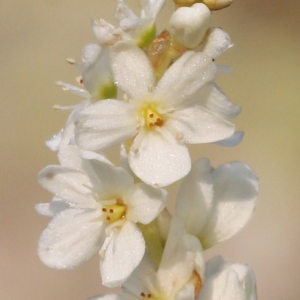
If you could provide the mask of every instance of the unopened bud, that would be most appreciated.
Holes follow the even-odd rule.
[[[202,0],[201,2],[208,6],[209,9],[214,10],[219,10],[228,7],[234,1],[232,0]]]
[[[201,2],[200,0],[173,0],[177,8],[178,7],[188,7],[193,5],[193,4]]]
[[[196,3],[203,3],[208,6],[209,9],[212,10],[219,10],[228,7],[234,1],[232,0],[173,0],[177,8],[182,7],[189,7]]]
[[[192,49],[196,47],[200,44],[204,37],[210,25],[211,13],[207,6],[202,3],[197,3],[190,7],[182,7],[176,10],[171,17],[170,22],[170,32],[173,38],[180,44],[188,48]]]

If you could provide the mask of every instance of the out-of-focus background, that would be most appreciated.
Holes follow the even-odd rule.
[[[0,125],[1,130],[0,173],[1,205],[0,214],[0,299],[19,300],[63,300],[67,299],[82,300],[104,291],[101,285],[97,258],[72,271],[59,271],[49,269],[40,262],[36,252],[38,238],[49,221],[34,212],[34,203],[50,201],[51,196],[37,184],[37,174],[45,165],[57,163],[56,156],[44,146],[44,141],[63,126],[68,113],[51,109],[54,104],[68,105],[78,103],[81,99],[61,91],[53,82],[60,80],[73,83],[78,71],[64,61],[66,57],[73,57],[80,61],[81,50],[85,44],[95,41],[90,29],[90,18],[103,17],[113,22],[114,0],[53,0],[25,1],[13,0],[1,2],[0,17],[1,112]],[[259,300],[300,300],[300,175],[299,141],[300,99],[299,93],[300,73],[300,2],[296,0],[279,1],[238,0],[228,9],[213,13],[213,23],[230,33],[234,47],[217,59],[217,63],[232,66],[232,74],[218,74],[218,84],[234,102],[243,107],[243,112],[235,122],[238,129],[246,131],[244,141],[237,148],[225,149],[214,145],[192,146],[193,159],[203,156],[209,157],[214,166],[234,160],[244,161],[256,171],[260,178],[260,191],[258,205],[252,221],[235,237],[214,247],[205,254],[207,258],[220,254],[234,262],[248,263],[256,272]],[[168,0],[159,20],[160,30],[166,26],[165,21],[173,10],[172,0]],[[127,3],[137,9],[136,0],[128,0]]]

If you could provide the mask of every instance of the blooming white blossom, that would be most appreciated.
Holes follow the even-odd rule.
[[[55,211],[53,218],[39,240],[39,256],[44,263],[51,267],[61,269],[67,269],[75,267],[88,260],[100,250],[100,266],[103,283],[109,286],[116,286],[126,279],[140,262],[144,254],[145,248],[144,238],[135,223],[147,224],[153,220],[165,206],[166,192],[142,183],[135,184],[133,179],[125,170],[102,161],[98,156],[87,153],[89,160],[83,158],[81,168],[77,169],[61,166],[48,166],[39,173],[39,181],[43,187],[52,192],[59,201],[67,203],[64,207]],[[53,205],[48,208],[51,212]]]
[[[205,265],[205,283],[202,288],[200,293],[196,300],[257,300],[256,286],[255,278],[253,272],[249,266],[240,264],[234,264],[227,262],[220,257],[215,257],[207,262]]]
[[[188,51],[169,68],[156,86],[153,70],[148,59],[142,50],[130,44],[124,43],[119,43],[110,51],[114,62],[112,67],[116,83],[121,90],[125,92],[127,101],[112,99],[100,101],[82,110],[78,114],[76,139],[80,148],[91,150],[103,150],[133,138],[128,156],[129,164],[133,172],[145,182],[162,186],[168,185],[184,176],[189,172],[191,165],[190,158],[186,144],[193,144],[214,142],[232,136],[234,132],[234,126],[218,114],[202,106],[201,103],[215,95],[213,82],[216,72],[216,67],[209,57],[200,52]]]
[[[46,145],[53,151],[57,151],[59,160],[62,165],[62,159],[66,160],[69,157],[64,152],[70,149],[69,145],[75,145],[74,136],[74,127],[75,129],[74,118],[76,112],[86,107],[95,101],[116,96],[117,92],[117,89],[114,83],[112,71],[110,67],[110,60],[107,49],[104,45],[102,47],[97,44],[89,44],[83,49],[82,60],[82,65],[79,67],[81,72],[81,82],[84,86],[84,88],[59,81],[57,84],[61,86],[64,91],[68,91],[76,95],[84,98],[84,100],[78,104],[71,106],[55,106],[55,108],[62,110],[71,110],[71,114],[69,116],[65,125],[61,130],[46,141]]]
[[[122,40],[128,41],[137,45],[140,47],[144,47],[151,43],[151,42],[155,37],[156,33],[155,20],[158,14],[165,2],[165,0],[139,0],[140,6],[140,17],[136,16],[132,10],[125,4],[123,0],[118,0],[115,17],[119,20],[119,27],[116,27],[100,18],[93,21],[92,25],[95,36],[100,44],[112,45]]]
[[[241,162],[233,162],[222,165],[215,169],[211,167],[208,159],[200,159],[194,164],[190,173],[185,177],[178,195],[176,206],[177,215],[183,220],[186,229],[188,233],[195,235],[199,238],[204,248],[208,248],[215,244],[231,237],[243,228],[249,221],[253,213],[256,202],[258,190],[258,179],[254,172],[245,164]]]
[[[123,290],[122,294],[112,294],[97,296],[89,300],[97,300],[101,299],[106,300],[119,299],[155,299],[176,300],[194,299],[198,294],[202,286],[204,275],[205,267],[202,254],[202,249],[198,240],[194,237],[186,233],[181,222],[178,219],[174,218],[171,223],[170,229],[160,264],[158,268],[152,263],[149,253],[146,254],[141,263],[128,279],[122,286]]]

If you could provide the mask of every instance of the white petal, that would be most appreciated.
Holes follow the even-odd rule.
[[[236,132],[230,137],[224,140],[222,140],[215,143],[218,145],[224,147],[233,147],[238,145],[242,140],[244,136],[244,132],[240,131]]]
[[[133,272],[126,282],[122,285],[122,288],[128,297],[128,295],[133,295],[134,298],[140,298],[142,291],[146,294],[150,293],[149,286],[148,288],[149,278],[149,273],[151,272],[154,276],[150,276],[155,278],[154,271],[155,270],[155,266],[148,251],[146,251],[144,256],[142,260],[138,266]]]
[[[216,74],[216,68],[210,57],[207,56],[200,52],[187,51],[173,64],[169,68],[158,83],[153,95],[154,99],[158,99],[168,107],[174,108],[178,106],[186,107],[189,103],[190,100],[194,100],[194,98],[201,88],[214,79]]]
[[[211,167],[208,159],[201,159],[194,163],[190,172],[184,179],[180,188],[177,199],[176,206],[176,212],[178,216],[183,222],[187,232],[194,235],[198,235],[201,231],[206,222],[213,203],[213,187],[211,175]]]
[[[123,294],[103,294],[105,295],[100,295],[91,297],[86,300],[126,300],[127,298],[128,297],[124,297]]]
[[[212,28],[208,34],[205,42],[204,47],[202,50],[205,54],[213,58],[215,58],[232,46],[229,35],[224,31],[222,29],[216,28]]]
[[[165,0],[139,0],[141,8],[141,17],[151,18],[155,19],[158,14],[162,8],[165,3]]]
[[[188,300],[195,299],[195,288],[193,284],[189,283],[190,284],[187,284],[178,292],[174,298],[174,300]]]
[[[90,181],[87,175],[83,172],[72,169],[59,166],[48,166],[41,171],[38,176],[39,183],[46,189],[57,196],[59,198],[69,203],[80,205],[81,207],[88,208],[95,208],[96,204],[89,188],[87,188],[91,186]]]
[[[171,128],[175,128],[178,133],[182,136],[185,142],[190,144],[207,143],[213,142],[224,139],[233,135],[235,129],[234,125],[203,107],[196,105],[177,111],[170,115],[170,116],[165,125]]]
[[[145,182],[153,185],[166,186],[183,177],[190,171],[191,163],[189,153],[185,145],[176,140],[172,134],[165,129],[161,128],[160,132],[156,131],[150,131],[146,133],[142,132],[135,138],[129,153],[129,164],[134,173]]]
[[[172,299],[175,294],[184,287],[187,281],[191,279],[193,273],[196,269],[202,278],[204,271],[204,263],[202,255],[202,249],[198,240],[193,236],[186,234],[183,225],[179,219],[175,217],[172,220],[168,237],[157,274],[158,282],[162,291]]]
[[[107,47],[103,47],[102,50],[92,63],[84,64],[82,68],[82,76],[84,85],[91,95],[93,100],[96,101],[102,99],[108,98],[106,91],[107,87],[111,87],[114,85],[114,81],[110,65],[109,51]]]
[[[248,266],[239,264],[232,264],[227,262],[218,256],[213,258],[206,263],[205,279],[205,283],[201,290],[200,294],[196,300],[219,300],[224,299],[229,300],[233,299],[242,300],[257,300],[255,278],[252,271]]]
[[[80,155],[80,151],[77,145],[68,145],[70,144],[65,145],[62,141],[58,154],[58,158],[61,165],[61,166],[74,169],[79,170],[81,169],[82,161],[82,159]],[[74,129],[73,132],[74,134]]]
[[[101,161],[99,162],[103,162],[107,164],[112,164],[104,155],[91,151],[85,150],[81,150],[80,153],[81,157],[87,160],[92,160],[90,159]]]
[[[156,188],[143,183],[135,184],[134,188],[131,193],[127,195],[127,199],[122,199],[127,206],[128,211],[126,215],[127,219],[133,222],[138,222],[143,224],[147,224],[154,220],[161,211],[162,211],[166,204],[167,197],[167,193],[165,190]]]
[[[66,209],[56,215],[42,234],[39,241],[38,253],[43,262],[50,267],[60,269],[69,269],[77,266],[93,257],[99,250],[102,242],[101,238],[102,234],[101,222],[99,222],[99,212],[96,210]]]
[[[242,109],[238,106],[232,103],[222,92],[217,86],[214,86],[210,93],[206,103],[207,108],[212,110],[217,113],[222,117],[229,119],[237,117],[240,113]]]
[[[100,18],[101,19],[92,20],[92,29],[94,34],[96,38],[100,44],[110,44],[114,43],[119,39],[119,35],[115,27],[111,24]]]
[[[63,130],[62,128],[58,133],[55,134],[45,142],[47,147],[51,149],[49,150],[56,151],[57,151],[61,142],[62,138]]]
[[[135,112],[135,108],[130,104],[126,102],[117,100],[103,100],[94,104],[79,112],[77,116],[78,117],[76,135],[76,139],[80,147],[87,150],[101,150],[118,144],[135,135],[136,133],[137,122]]]
[[[212,173],[212,177],[214,186],[214,207],[213,207],[207,224],[200,234],[200,240],[206,248],[231,237],[243,228],[247,224],[251,217],[255,207],[258,191],[258,178],[249,166],[241,162],[232,162],[221,166]]]
[[[60,199],[55,197],[54,198],[51,203],[39,203],[35,205],[35,208],[38,213],[45,216],[49,217],[53,217],[58,213],[70,207],[69,206],[65,201],[58,200]]]
[[[89,44],[84,47],[82,55],[82,60],[84,64],[90,64],[94,62],[96,62],[95,61],[100,53],[101,53],[101,46],[98,44]]]
[[[140,100],[148,94],[149,87],[154,85],[154,75],[151,64],[145,53],[139,48],[131,43],[120,42],[113,46],[110,51],[112,63],[112,68],[117,86],[121,89],[132,99],[136,99]]]
[[[115,15],[116,18],[120,21],[120,25],[121,29],[125,31],[131,29],[136,23],[138,19],[138,18],[133,12],[123,1],[124,0],[119,0],[117,4]]]
[[[101,198],[105,198],[107,199],[112,198],[119,197],[123,198],[124,195],[133,188],[134,181],[132,177],[122,168],[113,166],[112,164],[108,164],[97,160],[90,160],[89,162],[92,169],[89,173],[93,173],[93,186],[98,193]]]
[[[104,257],[100,262],[100,266],[102,281],[103,285],[110,287],[114,287],[122,284],[126,280],[141,261],[145,251],[145,243],[142,234],[136,225],[131,222],[125,222],[123,226],[115,231],[104,253]]]

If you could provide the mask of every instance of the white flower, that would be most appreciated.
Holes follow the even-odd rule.
[[[191,165],[189,153],[185,144],[193,144],[214,142],[231,136],[234,132],[234,126],[219,115],[201,105],[216,94],[214,90],[213,82],[216,72],[215,66],[211,59],[202,53],[188,51],[169,68],[155,87],[155,80],[152,68],[149,61],[141,49],[130,44],[119,43],[110,51],[114,61],[112,67],[116,83],[126,94],[128,101],[124,101],[112,99],[98,102],[84,109],[78,113],[77,130],[77,141],[79,146],[84,149],[95,150],[102,150],[123,142],[134,137],[128,156],[129,164],[134,173],[145,182],[162,186],[168,185],[184,176],[189,172]],[[217,103],[224,99],[216,99]]]
[[[207,248],[232,236],[242,229],[249,221],[253,213],[255,207],[258,191],[258,179],[254,172],[245,164],[241,162],[233,162],[226,164],[214,169],[210,166],[208,159],[199,159],[193,166],[191,171],[183,182],[177,198],[176,209],[177,214],[184,223],[187,232],[196,236],[199,238],[203,247]]]
[[[123,292],[117,296],[112,294],[94,297],[89,300],[127,299],[131,300],[136,299],[151,299],[155,300],[159,299],[170,300],[193,300],[200,290],[203,282],[205,268],[202,253],[202,249],[198,240],[185,232],[182,224],[178,219],[174,218],[171,223],[169,234],[158,270],[151,260],[147,252],[141,263],[123,285]]]
[[[229,263],[220,257],[215,257],[207,262],[205,266],[205,284],[201,290],[199,296],[195,299],[198,300],[256,300],[257,298],[255,277],[251,268],[246,265]]]
[[[139,0],[141,9],[140,12],[140,17],[136,16],[132,10],[125,4],[123,0],[118,0],[115,17],[119,20],[119,27],[116,27],[102,19],[97,19],[93,21],[92,26],[95,36],[100,44],[112,45],[121,40],[125,40],[135,44],[140,47],[144,47],[151,43],[154,38],[155,38],[156,34],[155,20],[158,14],[165,2],[165,0]]]
[[[135,223],[147,224],[153,220],[165,206],[166,198],[166,192],[142,183],[134,184],[134,180],[124,169],[115,167],[105,162],[95,154],[85,153],[89,160],[82,159],[81,169],[59,166],[48,166],[39,173],[39,181],[43,187],[53,193],[60,202],[65,202],[66,206],[53,212],[54,217],[40,238],[38,252],[42,261],[50,267],[61,269],[67,269],[75,267],[91,258],[100,250],[101,259],[100,266],[103,283],[108,286],[120,285],[127,278],[140,262],[144,254],[145,248],[144,238]],[[51,213],[53,204],[48,206]]]

